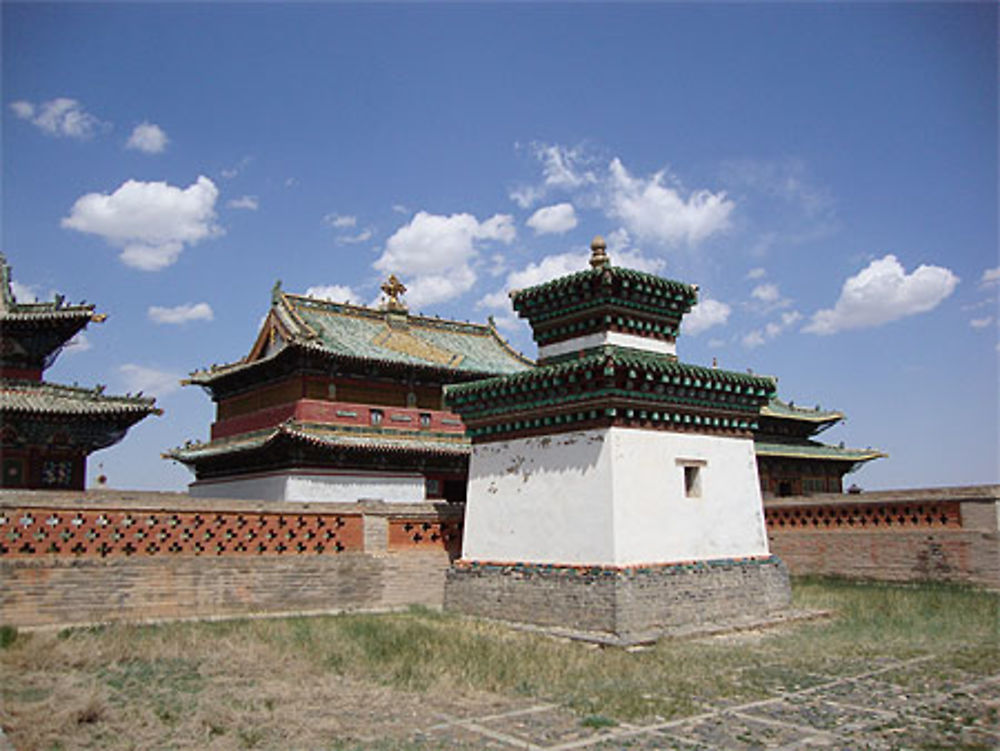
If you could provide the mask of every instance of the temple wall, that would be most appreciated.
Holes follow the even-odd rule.
[[[764,500],[771,552],[781,557],[793,575],[814,574],[896,581],[942,580],[964,582],[1000,589],[1000,485],[870,492],[857,495],[830,494]]]
[[[0,490],[0,624],[61,626],[94,621],[163,619],[390,608],[414,603],[438,608],[443,601],[445,576],[461,547],[462,507],[443,504],[307,504],[191,498],[185,494],[114,491],[65,492]],[[764,501],[771,552],[781,558],[793,575],[818,574],[902,581],[949,580],[1000,588],[1000,485],[783,498]],[[521,572],[503,570],[501,577],[467,576],[471,590],[490,592]],[[543,575],[531,591],[548,598],[555,580]],[[658,575],[642,590],[651,592],[661,585]]]
[[[191,498],[184,494],[114,492],[63,493],[3,491],[0,498],[0,625],[55,626],[111,621],[132,621],[387,609],[413,604],[442,606],[445,574],[460,545],[462,508],[438,504],[388,504],[377,502],[342,504],[305,504]]]

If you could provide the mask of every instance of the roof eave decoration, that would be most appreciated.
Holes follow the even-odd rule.
[[[91,389],[43,382],[5,379],[0,390],[0,411],[9,413],[85,415],[92,414],[126,414],[144,416],[151,414],[162,415],[164,411],[155,405],[155,397],[145,396],[141,393],[121,395],[105,395],[104,386],[99,385]]]
[[[342,450],[397,452],[465,456],[472,452],[468,441],[442,441],[438,442],[423,440],[424,435],[412,436],[405,434],[394,435],[388,431],[378,436],[368,435],[358,437],[312,430],[309,425],[290,420],[275,427],[231,439],[203,442],[192,442],[162,453],[161,458],[174,460],[187,464],[193,464],[210,459],[261,450],[283,439],[318,447]]]
[[[51,302],[18,303],[12,288],[11,268],[4,255],[0,252],[0,319],[31,321],[41,321],[49,319],[81,319],[82,326],[90,322],[101,323],[107,318],[106,314],[95,313],[95,305],[84,302],[77,304],[66,304],[64,295],[56,294]]]
[[[761,415],[781,419],[788,419],[819,424],[826,423],[832,424],[844,419],[845,415],[841,412],[833,410],[823,410],[819,407],[811,408],[800,407],[791,402],[786,403],[775,395],[761,410]]]

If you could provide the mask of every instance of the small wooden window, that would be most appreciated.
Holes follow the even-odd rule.
[[[381,425],[383,420],[384,415],[382,410],[372,409],[370,412],[370,424],[374,426]]]

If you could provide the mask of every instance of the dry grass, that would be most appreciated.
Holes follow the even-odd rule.
[[[838,619],[768,632],[684,642],[664,642],[640,652],[596,648],[420,610],[394,615],[369,615],[137,626],[122,625],[55,633],[21,634],[0,653],[0,668],[4,675],[0,721],[17,749],[136,748],[343,748],[377,739],[401,739],[447,715],[498,711],[550,700],[587,715],[619,720],[678,716],[694,711],[699,700],[748,699],[771,695],[777,690],[809,685],[817,673],[856,673],[884,658],[946,653],[953,667],[975,673],[1000,671],[1000,596],[957,587],[937,586],[909,587],[802,580],[796,584],[796,606],[836,609]]]

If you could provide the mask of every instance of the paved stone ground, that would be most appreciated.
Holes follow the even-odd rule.
[[[903,661],[893,660],[845,674],[801,676],[770,698],[739,704],[708,705],[691,716],[644,724],[591,727],[575,713],[554,705],[540,704],[492,715],[458,717],[440,716],[440,721],[417,733],[407,747],[434,749],[470,749],[550,751],[631,749],[637,751],[668,750],[683,751],[817,750],[821,749],[885,751],[908,749],[1000,749],[1000,673],[985,678],[962,672],[932,656]],[[601,724],[594,717],[589,724]]]

